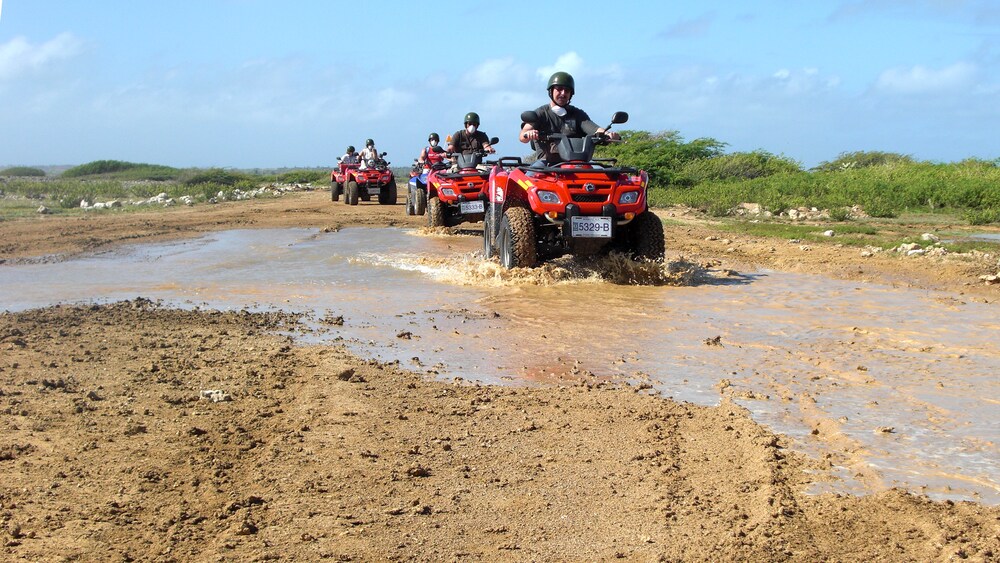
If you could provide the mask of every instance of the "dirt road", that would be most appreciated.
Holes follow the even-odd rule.
[[[1000,508],[970,503],[933,502],[895,489],[860,498],[804,494],[813,470],[825,464],[784,449],[785,441],[755,424],[739,406],[696,407],[586,380],[567,386],[513,388],[432,381],[399,368],[353,357],[338,346],[305,346],[275,332],[302,329],[293,314],[173,310],[139,299],[105,306],[62,306],[0,315],[0,556],[6,560],[473,560],[927,560],[1000,558]],[[401,207],[332,204],[326,192],[308,192],[275,199],[164,211],[0,222],[0,259],[8,263],[53,260],[118,244],[161,240],[232,228],[421,225],[421,218],[406,218]],[[902,260],[894,256],[859,257],[858,250],[818,244],[809,250],[777,241],[720,237],[702,220],[666,210],[684,223],[667,227],[667,247],[698,259],[827,273],[834,276],[942,289],[969,299],[993,303],[999,291],[976,280],[991,265],[959,260]]]

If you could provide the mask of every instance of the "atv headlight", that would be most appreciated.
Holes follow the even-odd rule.
[[[619,204],[633,204],[637,202],[639,198],[639,191],[630,191],[622,193],[619,199]]]
[[[455,193],[453,189],[449,188],[445,188],[441,190],[442,194],[450,197],[454,197]]]
[[[559,196],[555,192],[538,190],[537,194],[539,199],[542,203],[553,204],[557,204],[561,203]]]

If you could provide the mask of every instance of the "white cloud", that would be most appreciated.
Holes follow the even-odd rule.
[[[512,82],[517,83],[527,78],[527,71],[524,66],[516,63],[512,56],[500,59],[488,59],[464,74],[463,84],[469,87],[481,89],[495,89],[508,85]]]
[[[540,67],[536,72],[537,76],[547,80],[552,73],[559,71],[567,72],[571,74],[578,73],[583,67],[583,60],[574,50],[558,57],[554,65],[545,67]]]
[[[32,44],[22,37],[17,37],[0,46],[0,79],[12,78],[24,73],[39,71],[58,61],[65,60],[75,57],[81,50],[82,42],[70,33],[63,33],[42,44]]]
[[[908,68],[894,68],[883,71],[875,82],[878,90],[908,94],[917,93],[938,92],[954,90],[968,85],[972,82],[977,70],[976,65],[966,62],[959,62],[941,69],[932,69],[919,65]]]

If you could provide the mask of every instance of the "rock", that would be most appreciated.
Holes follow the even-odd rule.
[[[231,401],[232,399],[231,395],[221,390],[202,390],[200,393],[201,398],[209,400],[214,403],[220,402]]]
[[[827,237],[831,237],[835,236],[835,234],[833,230],[827,230],[823,232],[822,235]]]
[[[50,214],[51,212],[48,208],[43,205],[42,205],[35,211],[39,214]]]
[[[934,242],[939,242],[940,238],[932,233],[923,233],[921,236],[921,240],[925,241]]]

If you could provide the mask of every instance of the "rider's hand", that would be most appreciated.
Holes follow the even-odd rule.
[[[488,153],[493,154],[497,151],[492,147],[492,145],[484,145],[484,150]]]
[[[532,129],[523,132],[522,138],[528,141],[537,140],[539,136],[539,131]]]

